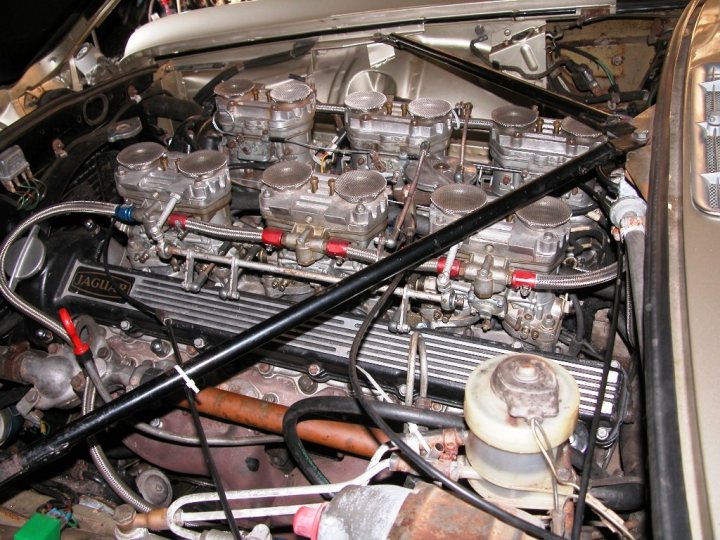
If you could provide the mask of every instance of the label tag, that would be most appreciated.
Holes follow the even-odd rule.
[[[117,292],[104,272],[89,268],[83,267],[78,267],[75,271],[69,286],[69,291],[72,292],[95,298],[120,303],[126,303],[121,295]],[[113,274],[114,279],[124,293],[129,294],[134,284],[135,278]]]

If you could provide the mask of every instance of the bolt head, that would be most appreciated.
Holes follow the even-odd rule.
[[[196,349],[200,349],[204,347],[206,343],[204,338],[200,337],[198,337],[193,340],[193,344]]]

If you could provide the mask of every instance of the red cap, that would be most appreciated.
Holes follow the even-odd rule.
[[[275,228],[268,228],[263,228],[261,237],[263,243],[269,245],[277,247],[282,247],[282,240],[285,233],[283,230]]]
[[[87,353],[89,350],[89,346],[80,339],[70,314],[66,308],[59,308],[59,316],[62,324],[71,339],[73,344],[74,354],[77,356]]]
[[[511,281],[511,285],[516,288],[523,287],[528,287],[532,289],[536,288],[537,282],[537,273],[525,270],[516,270],[512,272]]]
[[[321,517],[328,503],[324,503],[313,507],[304,506],[298,509],[293,519],[293,532],[299,536],[308,538],[311,540],[316,540],[318,533]]]
[[[171,213],[168,217],[166,222],[169,226],[174,227],[178,227],[181,229],[185,229],[188,216],[183,214],[177,213]]]
[[[326,255],[333,257],[339,257],[343,258],[347,257],[347,249],[351,243],[346,240],[335,238],[331,238],[326,241],[325,247],[325,251]]]
[[[461,263],[459,259],[455,259],[452,265],[449,273],[450,277],[455,277],[459,276],[461,268]],[[436,269],[439,274],[444,271],[447,258],[443,256],[438,259]]]

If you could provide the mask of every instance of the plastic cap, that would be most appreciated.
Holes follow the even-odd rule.
[[[299,536],[308,538],[312,540],[316,540],[322,514],[326,507],[327,503],[312,507],[304,506],[298,509],[293,519],[293,532]]]

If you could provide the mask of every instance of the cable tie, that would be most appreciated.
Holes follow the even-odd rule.
[[[181,377],[185,383],[187,387],[191,389],[197,395],[200,391],[196,384],[185,372],[180,365],[176,364],[173,367]]]

